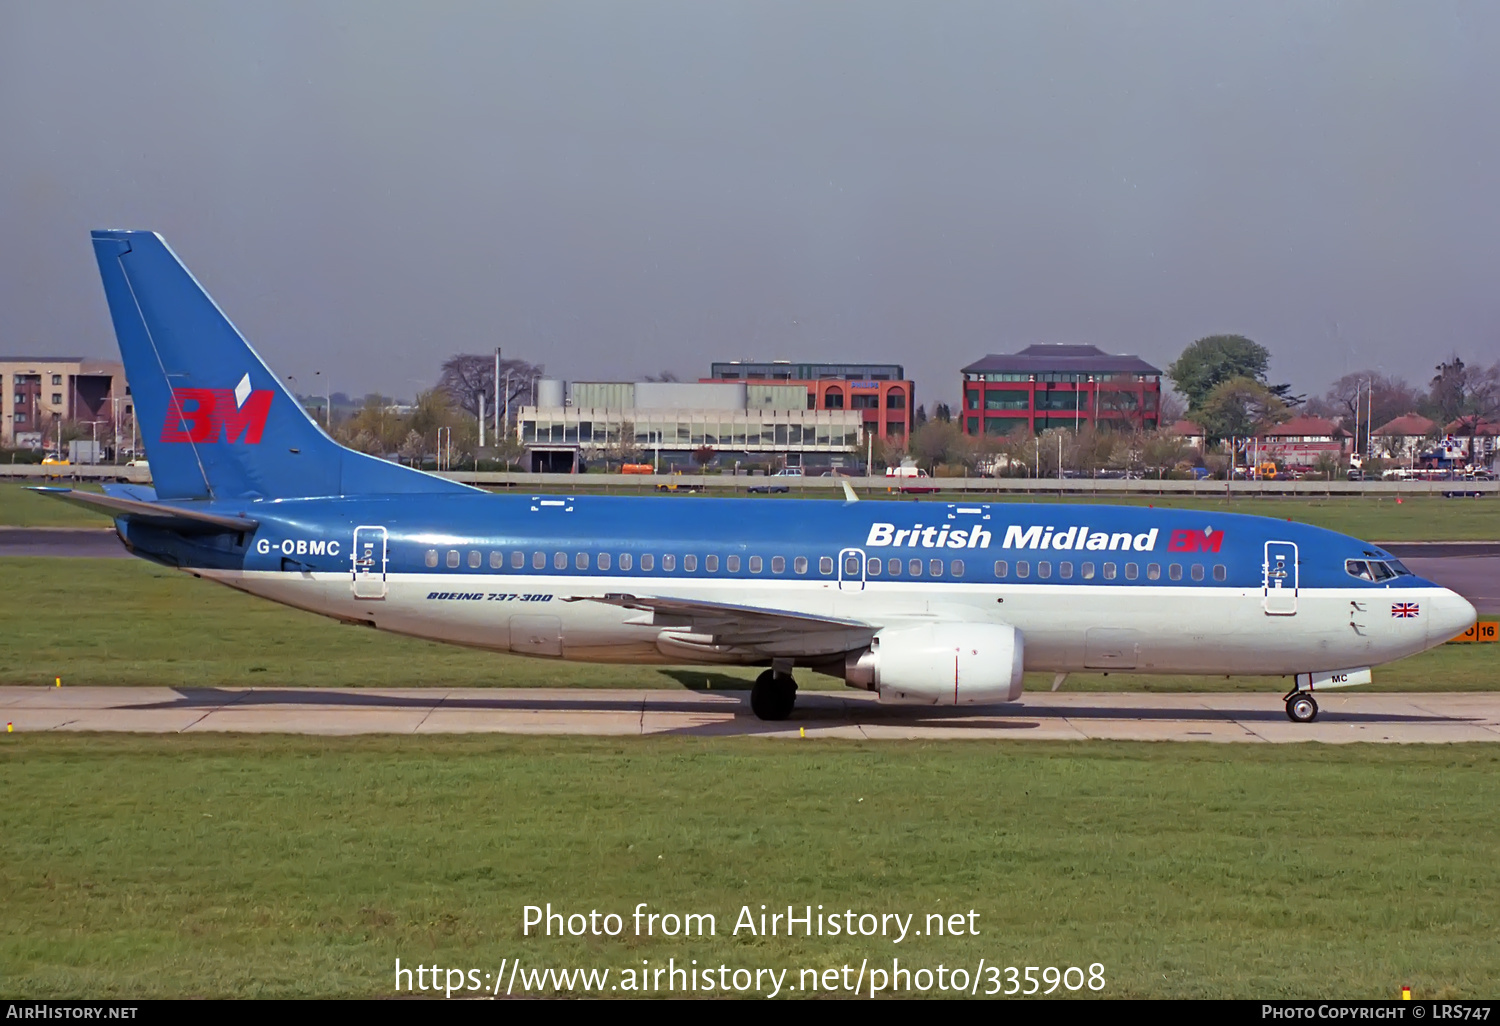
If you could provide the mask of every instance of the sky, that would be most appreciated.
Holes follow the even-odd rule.
[[[351,393],[415,394],[452,353],[505,351],[569,380],[629,379],[669,370],[691,381],[725,358],[902,362],[924,403],[956,402],[965,363],[1039,342],[1084,342],[1166,366],[1193,340],[1214,333],[1243,333],[1271,350],[1271,378],[1316,395],[1341,374],[1370,367],[1423,384],[1450,353],[1485,365],[1500,359],[1500,61],[1500,4],[1340,0],[837,3],[812,0],[459,3],[0,0],[0,337],[0,354],[116,355],[87,232],[99,227],[159,230],[275,371]]]

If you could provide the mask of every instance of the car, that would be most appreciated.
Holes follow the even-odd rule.
[[[784,494],[789,493],[791,487],[786,483],[767,483],[748,487],[748,492],[755,494],[771,494],[775,493]],[[771,475],[771,479],[801,478],[804,476],[803,469],[799,467],[787,467]]]
[[[53,468],[70,466],[70,461],[66,458],[58,455],[48,454],[41,462],[42,467],[49,467]],[[43,475],[47,478],[60,478],[64,475],[54,472],[47,472]]]

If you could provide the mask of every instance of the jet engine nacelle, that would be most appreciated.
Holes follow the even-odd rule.
[[[943,705],[981,704],[1014,701],[1022,694],[1023,635],[1012,626],[968,623],[945,623],[882,629],[873,638],[869,648],[846,656],[845,677],[847,684],[877,692],[882,701]]]

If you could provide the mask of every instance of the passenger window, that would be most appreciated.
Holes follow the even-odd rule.
[[[757,574],[761,572],[763,564],[762,557],[758,556],[749,557],[749,572]]]
[[[1050,561],[1039,561],[1037,569],[1039,579],[1049,579],[1051,576],[1051,566]]]
[[[491,551],[489,558],[489,564],[492,569],[498,569],[502,568],[503,562],[503,557],[501,553],[497,551]]]
[[[963,577],[965,570],[965,565],[963,560],[953,560],[951,564],[951,574],[955,577]]]
[[[664,572],[671,572],[676,570],[676,557],[672,554],[664,554],[662,561],[662,568]]]
[[[1017,561],[1015,566],[1016,570],[1016,574],[1018,578],[1025,579],[1030,576],[1030,564],[1026,561]]]
[[[1204,580],[1204,567],[1200,564],[1193,564],[1190,573],[1192,580],[1196,581],[1200,581]]]
[[[630,553],[622,553],[619,558],[619,568],[623,571],[630,571],[633,567],[633,555]]]
[[[1081,566],[1081,575],[1084,580],[1092,580],[1095,576],[1095,565],[1091,562],[1084,562]]]
[[[1156,580],[1160,579],[1161,573],[1161,568],[1159,564],[1152,563],[1147,566],[1147,580]]]
[[[1112,562],[1107,562],[1102,564],[1102,575],[1104,580],[1115,580],[1117,573],[1116,565]]]
[[[451,568],[455,568],[459,566],[460,560],[460,554],[458,550],[449,550],[446,559],[447,566]]]
[[[597,553],[596,562],[597,568],[603,571],[607,571],[611,569],[611,555],[606,552]]]
[[[471,550],[468,556],[468,567],[476,569],[480,567],[482,562],[482,554],[477,550]]]
[[[1182,578],[1182,569],[1180,564],[1170,564],[1168,574],[1171,581],[1180,581]]]
[[[921,576],[922,572],[922,561],[917,558],[911,558],[908,563],[908,572],[910,576]]]
[[[994,573],[997,578],[1003,578],[1007,576],[1008,572],[1008,563],[1004,560],[995,561],[994,568]]]
[[[565,552],[555,552],[553,560],[553,564],[554,568],[559,570],[566,569],[568,562],[568,558]]]
[[[438,566],[438,553],[436,549],[428,549],[425,555],[425,565],[430,568]]]
[[[850,555],[844,558],[844,576],[852,578],[860,575],[860,561],[858,556],[854,555]]]
[[[649,572],[654,570],[654,554],[643,554],[640,561],[640,567],[643,572]]]
[[[587,553],[580,552],[575,555],[575,568],[579,570],[588,570],[590,561]]]
[[[944,564],[942,559],[930,559],[928,567],[929,575],[935,577],[943,575],[944,569]]]
[[[877,557],[870,557],[866,563],[866,572],[868,576],[879,576],[882,572],[882,560]]]
[[[538,551],[533,553],[532,562],[532,568],[538,570],[545,569],[546,565],[546,558],[544,553]]]
[[[741,561],[739,555],[732,555],[727,558],[727,570],[731,573],[738,573],[740,570],[740,565]]]
[[[806,574],[808,566],[808,561],[806,557],[799,557],[794,558],[794,572],[799,575]]]
[[[892,576],[900,576],[902,569],[902,564],[900,558],[889,558],[889,574]]]
[[[1059,574],[1060,578],[1065,580],[1073,578],[1073,564],[1069,561],[1062,561],[1059,565]]]
[[[709,555],[705,557],[705,570],[709,573],[714,573],[718,572],[719,566],[719,557],[716,555]]]
[[[510,566],[514,569],[520,569],[524,568],[524,553],[520,551],[512,551],[510,558]]]
[[[1138,576],[1138,565],[1132,562],[1125,563],[1125,577],[1129,580],[1135,580]]]
[[[819,561],[819,572],[824,575],[830,575],[833,571],[833,561],[832,557],[822,556]],[[857,558],[851,557],[855,564],[855,568],[852,572],[857,574]]]
[[[1222,564],[1215,564],[1213,571],[1214,581],[1224,582],[1227,578],[1227,567]]]
[[[772,573],[780,574],[785,572],[785,558],[779,555],[772,557],[771,565]]]
[[[697,557],[694,555],[684,555],[683,568],[685,572],[695,572],[697,569]]]

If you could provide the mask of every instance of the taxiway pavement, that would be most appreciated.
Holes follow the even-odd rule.
[[[507,733],[610,736],[641,735],[806,737],[860,739],[985,739],[1191,741],[1260,743],[1313,742],[1443,743],[1500,740],[1500,693],[1320,694],[1320,719],[1308,725],[1289,722],[1277,694],[1037,693],[1008,706],[955,709],[881,705],[863,692],[802,692],[792,719],[774,724],[757,720],[748,708],[748,692],[718,691],[551,689],[201,689],[80,687],[76,688],[0,687],[0,716],[20,732],[70,731],[291,733],[324,735]]]

